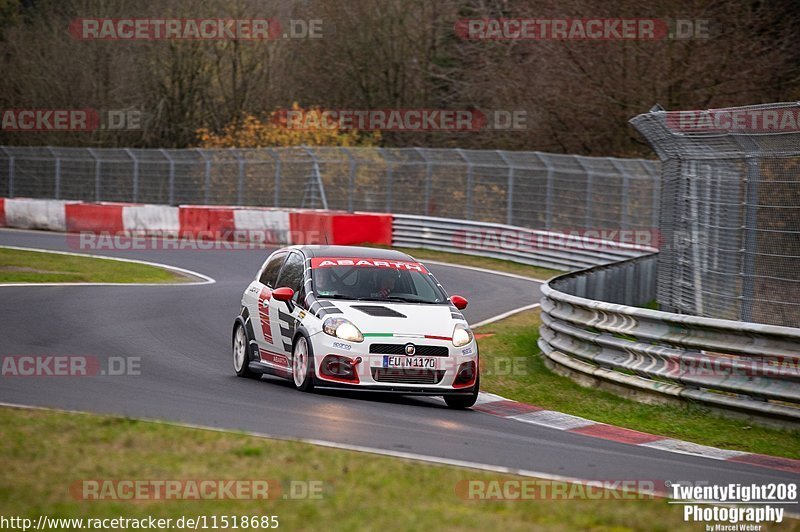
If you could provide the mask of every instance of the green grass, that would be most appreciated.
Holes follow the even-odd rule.
[[[458,481],[521,479],[513,476],[320,447],[301,443],[265,439],[239,434],[192,429],[112,417],[0,408],[0,464],[0,515],[36,518],[42,514],[54,517],[165,517],[225,515],[231,516],[278,515],[281,530],[649,530],[698,529],[683,523],[681,511],[662,500],[559,500],[487,501],[465,500],[455,492]],[[82,501],[69,488],[84,480],[273,480],[285,486],[290,481],[321,482],[321,499],[284,500],[282,496],[267,500]]]
[[[514,274],[541,280],[545,280],[567,272],[535,266],[531,266],[493,258],[459,254],[416,248],[393,248],[410,255],[420,260],[431,260],[476,267]]]
[[[0,247],[0,282],[7,283],[86,282],[131,283],[161,283],[186,281],[187,278],[165,269],[149,265],[62,254],[4,248]]]
[[[495,393],[508,398],[606,423],[717,447],[800,459],[800,432],[767,428],[715,415],[703,407],[688,403],[684,406],[666,406],[642,404],[601,390],[582,387],[567,378],[555,374],[546,368],[536,343],[539,336],[539,309],[522,313],[477,329],[477,334],[492,334],[478,339],[482,366],[481,387],[483,391]]]

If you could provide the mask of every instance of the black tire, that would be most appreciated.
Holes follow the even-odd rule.
[[[478,376],[471,395],[445,395],[443,397],[448,407],[452,409],[464,409],[472,407],[476,402],[478,397],[479,391],[480,376]]]
[[[314,392],[315,374],[313,348],[309,339],[303,332],[296,337],[292,350],[292,378],[296,389],[305,392]],[[301,367],[301,371],[297,371],[297,367]],[[305,357],[305,362],[303,362],[301,357]]]
[[[261,377],[261,373],[254,372],[249,368],[250,356],[250,342],[246,330],[241,324],[237,322],[234,328],[232,340],[232,348],[234,371],[238,377],[254,379],[259,380]]]

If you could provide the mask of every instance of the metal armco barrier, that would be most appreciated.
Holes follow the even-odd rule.
[[[705,405],[783,421],[800,422],[800,329],[676,314],[634,307],[654,300],[656,291],[657,253],[617,263],[558,276],[542,286],[542,322],[539,346],[544,355],[555,364],[600,380],[641,392],[697,402]]]
[[[653,248],[645,246],[596,238],[604,236],[602,232],[583,231],[578,234],[567,234],[536,230],[500,224],[421,216],[401,215],[394,214],[393,219],[392,238],[394,246],[423,248],[447,252],[489,257],[561,270],[569,270],[616,262],[654,252]],[[648,231],[640,233],[633,230],[627,233],[617,233],[611,237],[633,239],[641,234],[647,237],[639,240],[646,240],[654,234]]]

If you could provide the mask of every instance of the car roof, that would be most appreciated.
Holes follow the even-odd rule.
[[[408,255],[399,251],[388,249],[354,246],[330,245],[302,245],[292,247],[301,251],[309,258],[318,257],[337,257],[379,259],[390,260],[414,260]]]

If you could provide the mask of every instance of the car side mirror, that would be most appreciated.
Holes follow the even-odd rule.
[[[272,291],[272,296],[277,300],[286,302],[290,302],[293,297],[295,292],[292,288],[286,287],[281,287]]]
[[[462,310],[468,306],[468,302],[466,298],[456,295],[450,296],[450,300],[457,309]]]

